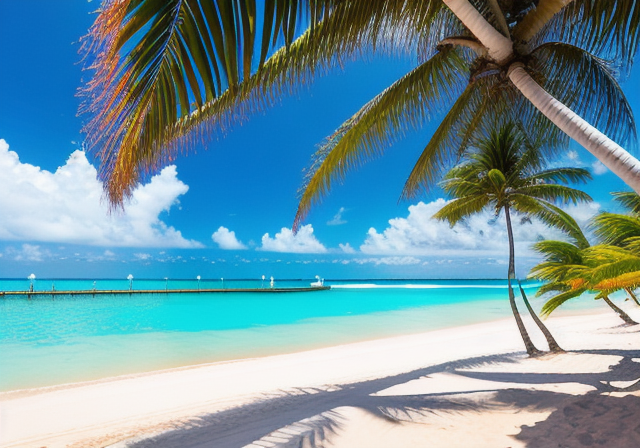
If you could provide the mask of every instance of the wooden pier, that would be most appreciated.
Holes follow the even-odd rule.
[[[312,287],[269,288],[236,288],[214,289],[167,289],[145,290],[81,290],[21,291],[0,291],[0,297],[5,296],[77,296],[114,295],[164,294],[207,293],[240,293],[244,292],[255,293],[277,293],[300,292],[308,292],[329,290],[331,286],[314,286]]]

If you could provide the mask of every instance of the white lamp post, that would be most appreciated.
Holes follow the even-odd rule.
[[[197,278],[198,284],[198,290],[200,290],[200,284],[201,276],[199,275],[195,278]]]
[[[165,290],[167,293],[168,289],[168,277],[163,278],[165,279]]]
[[[129,281],[129,290],[132,291],[132,287],[133,275],[131,274],[130,273],[127,277],[127,278]]]
[[[36,277],[33,273],[29,275],[28,278],[30,281],[30,292],[33,292],[34,289],[33,282],[34,281]]]

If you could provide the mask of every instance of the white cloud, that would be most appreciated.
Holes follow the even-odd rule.
[[[566,156],[568,159],[577,162],[581,161],[580,160],[578,152],[574,150],[569,150],[568,152],[567,150]]]
[[[594,174],[597,175],[601,175],[607,172],[608,168],[603,164],[599,161],[594,161],[591,166]]]
[[[352,254],[356,252],[354,248],[348,243],[344,244],[340,243],[339,246],[339,248],[345,253]]]
[[[309,224],[300,228],[297,234],[294,235],[291,229],[283,228],[272,239],[267,232],[262,238],[262,245],[260,250],[267,251],[293,253],[324,253],[328,251],[317,239],[313,234],[313,227]]]
[[[151,255],[147,253],[134,253],[134,257],[138,260],[145,261],[151,259]]]
[[[420,264],[421,260],[417,258],[409,256],[404,257],[390,257],[372,258],[354,259],[353,261],[358,264],[392,265],[398,266],[409,265],[413,265]]]
[[[20,250],[17,250],[13,248],[8,248],[6,252],[8,256],[12,258],[16,261],[32,261],[39,262],[43,261],[45,257],[49,257],[52,255],[48,252],[50,251],[42,250],[39,245],[23,244]]]
[[[343,207],[341,207],[334,217],[329,221],[326,223],[329,225],[340,225],[345,224],[348,222],[342,218],[343,213],[347,210]]]
[[[221,226],[217,231],[212,234],[212,240],[217,243],[220,248],[226,250],[243,250],[248,248],[244,244],[237,239],[234,231],[230,231],[226,227]]]
[[[83,244],[100,246],[149,247],[201,247],[201,243],[185,239],[179,231],[161,221],[159,215],[177,203],[177,198],[188,191],[188,186],[178,179],[175,165],[166,167],[148,183],[135,188],[131,201],[127,204],[125,213],[109,213],[107,204],[101,200],[103,190],[95,169],[88,161],[84,152],[79,150],[72,153],[66,163],[53,173],[27,163],[21,163],[16,152],[10,151],[7,142],[0,139],[0,191],[0,211],[0,240],[21,240]]]
[[[435,220],[431,217],[447,203],[443,198],[427,204],[420,202],[409,207],[409,215],[405,218],[396,218],[389,220],[389,227],[380,232],[373,228],[370,229],[364,243],[360,248],[363,253],[381,255],[442,256],[504,256],[508,249],[508,238],[503,214],[497,219],[488,211],[475,215],[451,228],[448,223]],[[560,239],[566,238],[559,230],[551,229],[537,220],[522,220],[516,214],[512,218],[514,237],[519,256],[532,255],[530,245],[538,240],[547,238]],[[582,225],[599,210],[599,203],[564,207]]]

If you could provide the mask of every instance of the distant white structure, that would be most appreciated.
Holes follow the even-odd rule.
[[[272,275],[270,278],[270,287],[273,288],[274,288],[274,278]]]
[[[261,288],[264,288],[265,275],[262,275],[261,279],[262,278]]]
[[[30,292],[33,292],[34,290],[33,281],[34,281],[36,277],[33,273],[29,275],[28,278],[30,281],[30,289],[29,287]]]
[[[196,278],[198,282],[198,290],[200,290],[200,283],[201,277],[199,274]]]
[[[127,278],[129,281],[130,285],[129,288],[131,292],[132,289],[132,282],[133,278],[134,278],[132,274],[129,274],[127,277]]]
[[[316,280],[317,281],[310,283],[311,288],[312,287],[319,287],[323,286],[324,282],[324,279],[322,279],[317,275],[315,276]]]

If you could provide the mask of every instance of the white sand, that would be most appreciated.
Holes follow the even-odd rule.
[[[546,446],[544,441],[563,437],[586,444],[608,437],[640,437],[640,420],[625,432],[618,427],[627,422],[627,413],[637,416],[640,411],[640,392],[600,392],[603,383],[624,387],[634,384],[640,373],[640,328],[624,327],[612,312],[552,318],[546,322],[565,350],[599,350],[595,353],[570,353],[533,359],[511,354],[522,350],[522,344],[512,319],[283,355],[198,366],[55,387],[0,393],[0,447],[125,447],[133,438],[187,427],[207,429],[211,446],[300,446],[344,447],[372,447],[472,446],[501,447]],[[507,353],[512,355],[446,366],[429,371],[428,367],[467,358]],[[640,319],[640,308],[625,307],[634,318]],[[535,331],[537,347],[546,347]],[[584,411],[598,405],[598,412]]]

